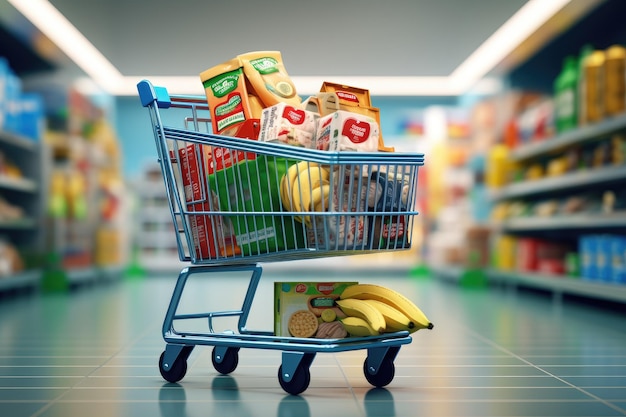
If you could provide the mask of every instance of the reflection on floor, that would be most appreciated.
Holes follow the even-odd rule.
[[[249,327],[272,329],[272,285],[274,281],[315,280],[351,280],[380,283],[403,292],[421,306],[435,324],[434,330],[415,332],[412,343],[402,347],[395,361],[395,379],[385,388],[371,388],[362,374],[366,350],[317,354],[310,369],[312,382],[301,396],[286,395],[276,379],[282,355],[279,350],[241,349],[238,368],[229,376],[221,376],[212,368],[210,347],[197,346],[190,355],[186,377],[175,385],[162,380],[156,363],[165,346],[161,336],[161,327],[176,276],[121,279],[111,284],[79,289],[70,293],[26,295],[0,298],[0,408],[3,417],[129,416],[189,417],[194,416],[329,416],[477,416],[626,416],[626,316],[622,313],[567,300],[562,303],[545,296],[500,288],[466,289],[430,278],[411,278],[408,274],[392,273],[301,272],[295,263],[292,274],[284,269],[276,273],[266,271],[256,295]],[[183,300],[189,311],[238,308],[247,284],[246,277],[204,277],[190,282]]]

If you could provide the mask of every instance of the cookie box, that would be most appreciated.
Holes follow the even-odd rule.
[[[344,316],[335,301],[347,286],[358,284],[356,282],[275,282],[274,287],[274,331],[276,336],[287,337],[316,338],[316,337],[333,338],[345,337],[346,335],[341,332],[342,326],[338,326],[337,321]],[[327,332],[326,327],[332,330]]]

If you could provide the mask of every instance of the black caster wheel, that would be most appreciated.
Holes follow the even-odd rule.
[[[367,358],[365,359],[363,368],[365,377],[368,382],[373,386],[378,388],[383,387],[387,385],[393,380],[395,373],[395,366],[392,360],[388,358],[383,359],[378,371],[376,374],[373,374],[368,364]]]
[[[278,377],[280,385],[284,391],[290,394],[294,395],[298,395],[303,392],[308,388],[310,381],[310,372],[308,367],[300,366],[297,367],[290,381],[286,381],[284,378],[282,364],[278,371]]]
[[[224,375],[230,374],[237,368],[238,364],[238,348],[230,348],[226,349],[224,355],[218,363],[217,350],[218,348],[214,347],[212,353],[212,363],[216,371]]]
[[[187,371],[187,361],[179,356],[171,365],[168,370],[164,370],[163,363],[164,365],[164,360],[165,352],[163,352],[160,357],[159,362],[159,369],[162,377],[167,381],[173,383],[180,381],[185,375]]]

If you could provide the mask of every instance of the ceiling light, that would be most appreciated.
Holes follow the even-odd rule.
[[[433,77],[335,77],[331,76],[305,77],[291,76],[300,94],[307,95],[317,92],[323,81],[339,82],[348,85],[368,85],[372,95],[385,96],[454,96],[464,94],[486,75],[519,45],[572,0],[530,0],[506,22],[458,67],[449,76]],[[181,94],[198,94],[202,88],[198,76],[168,77],[158,76],[142,76],[132,77],[122,75],[94,45],[79,31],[47,0],[7,0],[51,40],[90,77],[107,92],[113,95],[136,95],[136,83],[143,79],[149,79],[153,84],[167,86],[169,90]]]

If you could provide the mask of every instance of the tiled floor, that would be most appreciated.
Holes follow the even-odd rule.
[[[424,309],[436,326],[433,330],[414,333],[412,344],[402,346],[395,362],[397,375],[388,387],[374,390],[362,375],[365,350],[318,354],[311,367],[311,384],[301,396],[287,395],[280,387],[276,376],[282,353],[277,350],[241,349],[238,369],[229,376],[219,376],[211,365],[211,348],[198,347],[192,352],[186,377],[178,384],[165,383],[156,366],[164,345],[161,336],[161,325],[176,276],[125,280],[78,290],[68,294],[37,294],[0,299],[0,415],[7,417],[131,416],[136,417],[251,416],[368,416],[478,416],[626,416],[626,314],[571,302],[559,303],[548,297],[502,289],[464,289],[437,280],[409,278],[407,274],[389,273],[352,274],[323,272],[304,274],[294,266],[293,274],[266,270],[256,296],[249,327],[271,329],[272,281],[346,279],[380,283],[402,291]],[[193,279],[184,298],[187,307],[202,306],[206,310],[236,307],[248,281],[240,277],[214,278]]]

